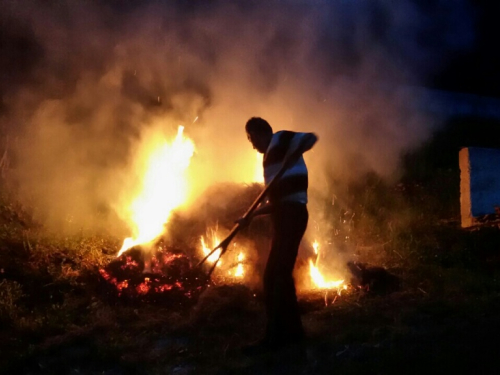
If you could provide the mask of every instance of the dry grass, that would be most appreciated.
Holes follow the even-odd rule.
[[[61,238],[49,235],[31,219],[28,211],[4,199],[0,206],[0,322],[0,368],[2,373],[53,374],[83,373],[88,374],[250,374],[299,373],[304,374],[357,373],[465,373],[469,371],[489,373],[496,355],[489,339],[500,333],[500,288],[498,247],[500,234],[497,228],[485,228],[475,231],[462,231],[453,219],[444,221],[427,200],[428,190],[407,186],[390,186],[370,176],[351,188],[353,198],[342,203],[357,215],[348,230],[349,241],[344,243],[358,260],[387,267],[403,280],[403,288],[398,292],[383,297],[352,290],[325,306],[323,292],[300,295],[304,324],[308,333],[308,361],[304,364],[288,352],[248,359],[239,350],[241,346],[260,337],[266,323],[260,293],[238,284],[208,287],[195,302],[193,307],[180,305],[163,306],[152,302],[131,303],[103,294],[99,269],[109,263],[120,244],[120,240],[101,236],[78,236]],[[173,222],[185,238],[198,238],[203,225],[186,217],[179,217]],[[252,197],[233,194],[235,207],[214,208],[221,217],[233,217]],[[252,230],[264,237],[267,233],[257,225]],[[204,205],[205,217],[216,216]],[[334,219],[341,211],[330,213]]]

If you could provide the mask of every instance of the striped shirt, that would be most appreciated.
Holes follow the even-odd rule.
[[[287,169],[279,181],[275,182],[269,193],[269,199],[271,203],[287,201],[297,202],[307,204],[308,171],[302,155],[297,162]],[[263,159],[264,177],[267,186],[280,169],[289,150],[294,150],[297,146],[302,138],[307,133],[298,133],[290,131],[280,131],[273,134],[271,141],[265,154]]]

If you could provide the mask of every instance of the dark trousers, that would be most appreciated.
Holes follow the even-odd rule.
[[[293,271],[300,242],[307,226],[308,218],[308,212],[305,204],[293,203],[289,202],[276,205],[271,217],[274,229],[271,248],[264,275],[264,289],[267,318],[266,340],[278,345],[299,341],[305,338],[299,312],[293,276]]]

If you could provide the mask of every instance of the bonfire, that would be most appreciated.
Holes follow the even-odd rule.
[[[122,246],[117,253],[117,258],[99,272],[111,292],[122,299],[171,303],[184,303],[195,298],[209,285],[224,283],[236,283],[250,285],[258,274],[255,262],[258,257],[256,247],[248,237],[248,233],[241,234],[228,245],[227,252],[221,259],[221,251],[216,251],[206,259],[207,267],[197,266],[198,262],[209,254],[226,237],[233,222],[249,205],[263,188],[262,181],[262,157],[257,155],[255,171],[250,171],[252,184],[237,183],[223,186],[228,200],[226,212],[214,208],[211,221],[216,224],[200,223],[196,226],[202,233],[193,234],[182,243],[173,243],[166,234],[166,228],[173,225],[172,220],[174,211],[184,204],[190,188],[187,182],[186,176],[195,147],[194,142],[184,135],[184,127],[179,126],[176,137],[170,142],[166,141],[155,149],[149,151],[149,155],[145,158],[142,188],[130,203],[128,210],[133,234],[124,240]],[[319,241],[314,241],[313,246],[315,254],[309,261],[309,272],[308,289],[319,290],[325,294],[325,302],[331,290],[337,297],[346,287],[343,279],[328,277],[322,270]],[[186,227],[193,226],[192,221],[182,224],[176,223],[175,229],[187,234]],[[208,278],[207,270],[210,266],[214,266],[214,274]],[[264,237],[269,233],[252,233],[252,237],[259,236]],[[217,224],[220,219],[221,225]]]

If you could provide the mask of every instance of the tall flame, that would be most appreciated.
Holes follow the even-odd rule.
[[[165,224],[168,220],[172,211],[184,202],[187,196],[187,183],[185,173],[194,152],[194,143],[183,135],[184,126],[179,126],[176,138],[172,143],[166,143],[151,152],[147,165],[147,169],[143,177],[143,189],[131,204],[130,210],[132,214],[131,218],[134,224],[134,236],[125,239],[118,256],[133,246],[150,243],[163,233]]]
[[[314,251],[316,255],[316,260],[314,263],[312,259],[309,259],[309,272],[311,279],[316,287],[322,289],[329,289],[338,288],[339,292],[345,280],[327,280],[320,271],[318,265],[320,257],[319,254],[319,243],[316,239],[312,245]],[[344,287],[345,290],[345,284]]]
[[[253,180],[256,182],[260,183],[264,183],[263,168],[263,154],[256,152],[256,159],[254,176]]]

